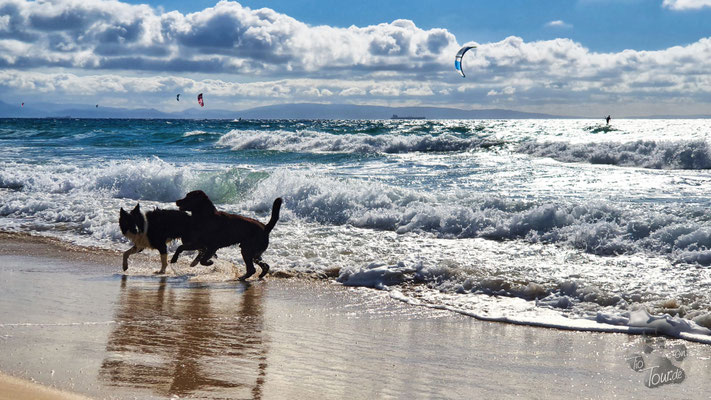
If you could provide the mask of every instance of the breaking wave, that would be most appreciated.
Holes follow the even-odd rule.
[[[501,143],[477,137],[465,137],[446,133],[437,135],[423,134],[414,135],[388,134],[371,135],[362,133],[354,134],[334,134],[307,130],[294,132],[282,130],[273,131],[253,130],[234,130],[219,138],[217,146],[229,147],[233,150],[268,150],[288,152],[329,152],[352,153],[387,153],[430,152],[461,152],[481,148],[487,148]]]
[[[711,265],[711,222],[703,217],[703,210],[698,210],[696,219],[691,212],[648,209],[633,209],[597,202],[524,202],[489,196],[461,198],[438,197],[431,194],[395,188],[383,184],[351,180],[340,180],[315,174],[295,173],[280,170],[261,181],[252,204],[255,210],[267,211],[274,197],[281,196],[285,198],[285,207],[295,216],[307,220],[330,225],[349,224],[356,227],[405,233],[425,233],[444,238],[483,238],[497,240],[521,239],[531,243],[554,243],[566,245],[597,255],[616,255],[640,252],[667,255],[675,261]]]
[[[0,208],[0,215],[19,220],[37,219],[39,225],[67,221],[81,222],[81,229],[95,229],[81,216],[94,213],[95,202],[104,199],[111,204],[140,201],[171,206],[189,190],[202,189],[218,204],[233,209],[247,209],[267,214],[274,198],[283,196],[285,213],[302,220],[327,225],[349,225],[360,228],[405,233],[430,234],[443,238],[482,238],[496,240],[523,240],[530,243],[550,243],[566,245],[595,255],[615,255],[641,252],[668,256],[675,262],[711,265],[711,223],[703,209],[675,209],[647,207],[629,208],[619,205],[594,201],[523,201],[488,195],[453,196],[423,192],[357,178],[337,178],[315,172],[280,169],[271,173],[232,168],[200,173],[188,166],[180,167],[155,158],[132,163],[109,162],[103,165],[84,168],[73,166],[69,167],[35,166],[6,163],[0,166],[0,187],[8,191]],[[113,222],[101,219],[93,222],[108,225],[100,229],[114,229]]]
[[[699,140],[670,142],[664,141],[638,141],[623,143],[611,142],[575,144],[563,142],[530,142],[519,145],[515,151],[537,157],[548,157],[563,162],[585,162],[593,164],[604,164],[655,169],[691,169],[696,170],[711,169],[711,151],[707,142]]]

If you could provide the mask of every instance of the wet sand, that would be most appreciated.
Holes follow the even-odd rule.
[[[562,331],[479,321],[449,312],[407,305],[391,298],[387,292],[342,287],[331,282],[273,278],[249,282],[204,282],[189,274],[163,276],[122,274],[120,253],[75,248],[48,240],[2,234],[0,238],[0,371],[13,377],[43,384],[44,389],[29,385],[27,398],[39,398],[43,390],[54,388],[96,398],[234,398],[239,399],[326,398],[372,399],[377,398],[522,398],[552,399],[665,398],[674,399],[707,398],[711,385],[711,346],[674,340],[617,334]],[[689,355],[673,364],[685,370],[685,381],[649,389],[644,383],[645,372],[634,372],[626,360],[633,354],[641,354],[650,366],[665,349],[683,342]],[[11,390],[16,378],[0,378],[0,399]],[[158,266],[157,253],[143,257]]]
[[[70,393],[40,385],[29,381],[17,378],[0,373],[0,400],[85,400],[90,398],[78,394]]]

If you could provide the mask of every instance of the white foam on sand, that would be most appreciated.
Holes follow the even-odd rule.
[[[347,286],[359,286],[388,291],[392,298],[414,305],[457,312],[480,320],[559,329],[601,332],[612,332],[634,334],[661,334],[682,339],[711,344],[711,330],[688,319],[666,315],[651,315],[643,306],[639,305],[628,310],[622,310],[609,307],[585,314],[562,311],[580,301],[573,296],[560,296],[554,303],[546,293],[547,289],[539,284],[529,283],[516,289],[501,290],[502,282],[488,280],[491,289],[497,289],[502,294],[487,294],[479,292],[455,293],[433,289],[433,285],[426,285],[426,275],[431,274],[421,263],[408,266],[403,263],[391,266],[373,263],[361,268],[343,268],[337,280]],[[561,291],[576,291],[569,287]]]
[[[666,315],[651,316],[644,308],[621,315],[599,313],[595,319],[577,318],[569,318],[552,309],[547,309],[520,298],[483,295],[469,295],[466,300],[466,308],[462,307],[462,299],[448,299],[459,305],[447,304],[447,295],[433,296],[428,301],[409,296],[398,290],[392,289],[389,294],[392,298],[413,305],[446,310],[469,316],[484,321],[510,323],[514,324],[568,330],[615,333],[638,334],[660,334],[700,343],[711,344],[711,330],[700,326],[692,321]],[[377,283],[370,287],[378,287]]]

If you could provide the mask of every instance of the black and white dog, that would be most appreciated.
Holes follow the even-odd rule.
[[[184,242],[193,242],[190,215],[182,211],[157,209],[143,213],[138,203],[130,213],[121,208],[120,210],[119,223],[122,234],[133,243],[133,247],[123,253],[123,271],[128,270],[128,257],[147,248],[159,250],[161,258],[161,270],[155,273],[164,274],[167,266],[167,243],[179,238]],[[194,266],[198,261],[203,265],[210,265],[214,262],[202,258],[204,252],[201,250],[193,262]]]

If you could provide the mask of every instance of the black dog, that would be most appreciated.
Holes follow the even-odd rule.
[[[274,201],[270,221],[265,225],[254,219],[234,214],[217,211],[213,203],[203,191],[194,191],[187,194],[183,199],[175,201],[181,211],[190,211],[192,215],[192,226],[194,230],[191,234],[193,241],[183,240],[183,244],[179,246],[171,260],[171,264],[176,262],[181,252],[185,250],[205,249],[203,258],[211,258],[218,249],[236,244],[240,244],[242,256],[247,268],[246,273],[238,279],[245,280],[256,272],[254,265],[256,263],[261,267],[262,271],[259,277],[264,277],[269,271],[269,265],[261,260],[262,255],[269,245],[269,235],[279,218],[282,199],[278,198]]]
[[[191,241],[191,218],[186,212],[175,210],[164,210],[158,209],[144,213],[140,211],[140,203],[130,213],[121,208],[120,210],[119,223],[122,234],[132,242],[133,246],[123,254],[123,271],[128,270],[128,257],[146,248],[157,249],[161,256],[161,269],[156,273],[161,274],[165,272],[167,265],[167,243],[175,239],[181,239],[185,241]],[[204,265],[211,265],[212,261],[202,256],[206,253],[202,250],[195,259],[194,264],[199,261]]]

